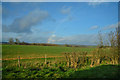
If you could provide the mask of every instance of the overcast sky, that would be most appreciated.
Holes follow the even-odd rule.
[[[2,40],[4,41],[8,41],[10,37],[14,38],[18,38],[20,41],[31,42],[48,43],[67,44],[72,44],[91,45],[95,45],[97,41],[97,35],[100,30],[104,33],[106,33],[112,30],[114,30],[115,27],[117,27],[118,21],[118,3],[116,2],[83,2],[74,3],[72,2],[65,2],[61,3],[55,2],[47,2],[49,3],[40,2],[34,3],[36,2],[13,2],[8,2],[4,3],[3,1],[2,6],[2,34],[3,32]]]

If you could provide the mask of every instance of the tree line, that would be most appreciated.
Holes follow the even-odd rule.
[[[84,45],[78,45],[66,44],[61,45],[57,44],[53,44],[45,43],[30,43],[22,41],[22,42],[17,38],[13,39],[15,38],[9,38],[9,40],[8,44],[13,45],[34,45],[47,46],[59,46],[72,47],[88,47]]]
[[[9,42],[7,42],[11,45],[34,45],[47,46],[59,46],[61,45],[54,44],[42,43],[30,43],[22,41],[22,42],[17,38],[15,38],[15,41],[13,38],[9,38]]]
[[[98,37],[97,35],[98,39],[98,42],[97,43],[99,48],[108,47],[119,47],[120,40],[119,37],[119,35],[120,37],[119,32],[117,27],[115,31],[110,31],[107,35],[103,35],[101,31],[98,32]],[[53,44],[45,43],[29,43],[22,41],[22,42],[17,38],[15,38],[15,41],[13,38],[9,38],[9,42],[8,43],[12,45],[16,44],[17,45],[35,45],[48,46],[59,46],[72,47],[84,47],[86,46],[78,45],[65,44],[63,45]]]

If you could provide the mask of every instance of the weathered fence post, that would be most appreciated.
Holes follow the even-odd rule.
[[[45,53],[45,55],[45,65],[46,63],[46,59],[47,57]]]
[[[18,56],[18,64],[20,68],[20,56]]]

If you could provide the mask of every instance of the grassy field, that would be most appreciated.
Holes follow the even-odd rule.
[[[111,78],[116,79],[114,78],[118,79],[119,77],[119,73],[120,67],[118,65],[102,64],[98,66],[92,67],[92,68],[88,65],[91,63],[88,63],[88,64],[78,68],[75,70],[74,68],[70,68],[66,67],[66,62],[63,61],[62,63],[55,59],[51,58],[50,58],[46,60],[48,61],[46,62],[52,61],[50,62],[54,62],[49,65],[45,65],[44,63],[44,59],[25,59],[21,60],[21,67],[18,67],[18,61],[16,60],[4,60],[3,63],[2,67],[3,65],[2,72],[3,80],[7,78],[13,78],[11,79],[18,78],[26,78],[24,79],[33,78],[44,78],[48,79],[49,77],[49,79],[53,78],[51,79],[60,78]]]
[[[65,57],[47,58],[46,59],[47,64],[46,62],[45,64],[45,58],[24,59],[21,59],[20,62],[20,67],[17,59],[15,60],[3,60],[2,63],[2,74],[3,80],[6,80],[6,78],[26,78],[24,79],[33,78],[46,78],[46,80],[49,78],[86,78],[116,78],[118,79],[120,67],[119,68],[117,64],[106,64],[106,62],[104,61],[99,65],[91,67],[91,60],[89,56],[86,57],[86,62],[82,63],[81,64],[83,57],[79,57],[81,62],[78,63],[81,63],[76,65],[79,65],[75,68],[76,67],[67,66],[68,62],[66,61]],[[46,53],[48,57],[49,56],[63,56],[63,54],[61,53],[68,52],[78,52],[87,51],[88,53],[88,54],[96,48],[92,47],[73,47],[55,46],[44,46],[26,45],[2,45],[2,53],[3,59],[8,58],[16,58],[19,56],[24,57],[22,58],[33,57],[38,57],[45,56]],[[72,65],[72,63],[71,61],[69,65]],[[71,59],[72,61],[72,58]]]
[[[48,66],[43,64],[42,62],[36,63],[33,64],[33,65],[29,63],[26,64],[29,65],[25,67],[25,65],[21,65],[20,69],[17,65],[15,66],[14,64],[14,66],[8,63],[16,64],[14,63],[18,61],[7,61],[3,63],[7,64],[5,65],[7,66],[3,65],[4,66],[2,70],[3,70],[3,79],[10,78],[26,78],[24,79],[33,78],[46,78],[46,79],[50,78],[54,79],[55,78],[111,78],[116,79],[114,78],[118,79],[119,73],[119,69],[118,65],[102,65],[94,67],[91,68],[89,65],[84,66],[80,68],[77,68],[76,70],[73,68],[69,68],[65,66],[65,63],[50,64],[52,65],[48,67]]]
[[[49,56],[62,56],[62,53],[67,52],[72,52],[87,51],[88,53],[95,48],[91,47],[74,47],[76,48],[71,47],[57,46],[42,46],[28,45],[2,45],[2,57],[3,59],[8,58],[17,58],[19,56],[23,58],[34,57],[38,57],[45,56],[46,53],[48,57]]]

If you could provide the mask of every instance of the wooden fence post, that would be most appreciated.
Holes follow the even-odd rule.
[[[46,63],[46,59],[47,57],[45,53],[45,55],[45,65]]]
[[[18,64],[20,68],[20,56],[18,56]]]

